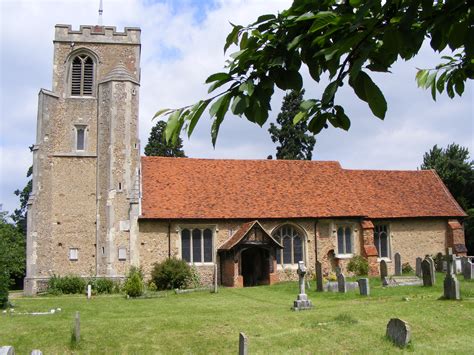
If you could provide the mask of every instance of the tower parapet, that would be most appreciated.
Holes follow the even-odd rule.
[[[140,38],[141,32],[140,28],[132,27],[125,27],[123,32],[117,31],[115,26],[103,26],[81,25],[79,30],[73,30],[71,25],[61,24],[55,25],[55,37],[54,42],[72,42],[95,43],[104,43],[131,44],[140,44]]]

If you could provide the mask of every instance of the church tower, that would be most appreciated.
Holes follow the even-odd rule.
[[[39,95],[36,143],[33,149],[33,187],[28,206],[27,257],[27,275],[25,281],[25,292],[32,295],[43,289],[52,275],[68,275],[122,277],[131,265],[138,265],[138,233],[137,220],[139,212],[140,175],[139,158],[138,117],[140,74],[140,28],[125,28],[124,32],[117,32],[115,27],[101,26],[81,26],[77,32],[68,25],[57,25],[55,29],[52,91],[41,89]]]

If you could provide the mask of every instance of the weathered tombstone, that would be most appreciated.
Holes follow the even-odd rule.
[[[388,271],[387,264],[385,260],[381,260],[380,265],[380,276],[382,280],[386,277],[388,276]]]
[[[434,285],[434,271],[431,264],[430,263],[426,258],[425,260],[423,260],[421,264],[422,270],[423,286],[428,287],[430,287]]]
[[[15,351],[13,346],[4,346],[0,347],[0,355],[15,355]]]
[[[239,355],[248,355],[248,339],[246,335],[244,333],[240,332],[239,337]]]
[[[360,295],[365,296],[369,296],[370,294],[369,279],[367,278],[362,278],[357,281],[359,286]]]
[[[78,343],[80,340],[80,318],[79,311],[76,311],[75,318],[74,334],[75,340]]]
[[[399,253],[395,253],[394,257],[395,261],[395,275],[397,276],[401,276],[402,274],[402,270],[401,255]]]
[[[456,275],[454,274],[447,273],[445,278],[444,281],[444,297],[445,299],[456,300],[460,300],[460,291],[459,282],[457,279]]]
[[[433,286],[436,282],[436,264],[433,258],[429,256],[426,256],[425,258],[430,264],[432,276],[433,282]]]
[[[391,318],[387,325],[386,335],[394,344],[402,348],[406,346],[410,342],[411,336],[411,329],[408,323],[400,319],[396,318]]]
[[[35,349],[31,351],[30,355],[43,355],[41,350]]]
[[[306,273],[306,268],[303,261],[299,261],[298,264],[298,268],[297,272],[299,277],[299,286],[300,290],[296,300],[294,301],[294,305],[292,309],[296,311],[303,310],[307,310],[312,308],[312,301],[308,300],[307,296],[305,292],[305,282],[304,277]]]
[[[323,279],[322,270],[322,266],[321,262],[317,261],[316,264],[316,291],[321,292],[323,292]]]
[[[214,266],[214,278],[213,289],[213,293],[217,293],[218,291],[218,276],[217,267],[217,263],[215,263]]]
[[[90,300],[91,298],[91,286],[89,283],[87,286],[87,299]]]
[[[465,258],[463,268],[463,275],[465,280],[473,280],[474,278],[474,264],[467,258]]]
[[[340,293],[345,293],[347,292],[345,276],[341,273],[337,275],[338,291]]]
[[[422,267],[421,269],[422,258],[418,257],[416,259],[416,268],[415,273],[417,277],[422,277]]]
[[[448,248],[447,251],[447,253],[445,257],[446,265],[446,273],[449,274],[456,274],[456,266],[455,264],[456,258],[453,254],[453,252],[452,248]]]

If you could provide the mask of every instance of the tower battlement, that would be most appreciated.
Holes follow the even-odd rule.
[[[68,42],[101,43],[132,44],[140,45],[140,38],[141,32],[140,28],[134,27],[125,27],[123,32],[117,31],[115,26],[104,26],[82,25],[80,26],[79,30],[73,30],[71,25],[61,24],[55,25],[55,37],[54,42]]]

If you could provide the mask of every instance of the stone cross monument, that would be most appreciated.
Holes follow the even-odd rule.
[[[305,292],[305,282],[304,277],[307,271],[303,261],[299,261],[298,264],[298,268],[297,272],[299,276],[299,289],[300,287],[299,293],[296,300],[294,301],[294,305],[292,309],[296,311],[312,309],[312,303],[308,298]]]
[[[449,248],[446,257],[447,265],[447,269],[446,276],[444,280],[444,298],[449,299],[456,300],[460,300],[460,291],[459,282],[455,274],[455,262],[456,258],[452,252],[452,248]]]

